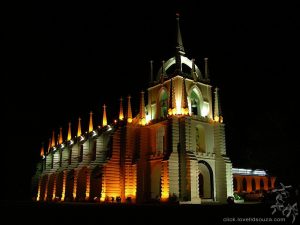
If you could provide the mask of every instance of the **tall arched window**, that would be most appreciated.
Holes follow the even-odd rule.
[[[159,101],[160,105],[160,117],[166,117],[168,112],[168,96],[167,92],[163,89],[161,92],[160,97],[160,103]]]
[[[264,189],[264,183],[263,179],[260,179],[260,189]]]
[[[247,191],[247,182],[245,178],[244,177],[242,183],[243,191]]]
[[[254,177],[252,180],[252,191],[255,191],[256,189],[256,185]]]
[[[205,130],[203,126],[202,125],[198,125],[197,127],[196,125],[196,152],[204,152],[202,153],[206,152],[205,143]]]
[[[201,115],[200,106],[200,100],[198,92],[197,94],[198,90],[194,88],[191,93],[190,97],[191,103],[191,111],[192,115]]]

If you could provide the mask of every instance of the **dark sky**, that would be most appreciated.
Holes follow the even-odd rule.
[[[62,125],[65,136],[68,121],[77,125],[78,116],[82,117],[83,129],[87,129],[90,109],[94,112],[94,121],[100,124],[102,104],[108,104],[108,115],[111,120],[116,117],[120,96],[132,95],[136,114],[138,107],[139,92],[147,87],[149,76],[149,60],[154,59],[156,72],[162,60],[167,60],[175,54],[176,28],[175,12],[181,12],[181,29],[184,46],[188,57],[194,59],[203,72],[203,58],[208,57],[212,84],[220,87],[221,104],[226,126],[227,151],[235,167],[260,168],[267,169],[287,183],[298,182],[294,171],[297,162],[295,154],[300,150],[298,126],[299,122],[296,108],[299,102],[297,92],[299,69],[300,35],[299,8],[294,6],[280,5],[242,5],[218,4],[210,5],[184,1],[171,1],[169,4],[144,2],[140,5],[125,3],[90,4],[86,3],[50,3],[40,2],[26,7],[27,11],[20,16],[15,13],[5,18],[3,34],[5,46],[5,55],[1,94],[6,134],[4,161],[7,169],[6,180],[12,184],[10,190],[18,198],[26,198],[30,192],[29,183],[39,156],[41,142],[47,142],[53,128],[57,131]]]

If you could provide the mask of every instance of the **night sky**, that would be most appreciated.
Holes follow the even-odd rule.
[[[211,84],[220,88],[220,96],[226,131],[227,154],[231,157],[234,167],[257,168],[266,169],[287,184],[299,184],[295,171],[298,160],[296,154],[300,149],[299,138],[298,91],[300,36],[299,8],[293,6],[271,5],[209,5],[183,1],[170,1],[169,5],[161,3],[145,3],[141,5],[109,3],[101,4],[74,3],[70,4],[38,2],[28,7],[28,11],[20,16],[10,15],[4,19],[3,33],[5,50],[4,70],[1,80],[2,108],[5,133],[1,150],[5,168],[4,180],[10,183],[7,197],[11,192],[16,199],[28,199],[30,195],[30,180],[39,157],[41,142],[45,142],[46,149],[52,129],[58,130],[62,125],[65,139],[68,121],[73,123],[73,135],[77,127],[77,118],[81,116],[83,131],[88,129],[89,111],[93,110],[95,124],[100,124],[103,104],[107,105],[108,117],[110,121],[117,117],[119,98],[132,94],[133,114],[137,113],[140,90],[146,90],[149,79],[149,60],[154,60],[155,75],[162,61],[174,56],[176,40],[176,26],[175,13],[179,11],[182,37],[187,57],[196,59],[196,64],[203,70],[203,58],[208,56]]]

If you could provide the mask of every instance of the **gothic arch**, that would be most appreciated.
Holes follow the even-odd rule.
[[[176,64],[176,60],[174,56],[164,63],[164,70],[167,71],[171,68],[172,65]],[[185,65],[191,69],[192,69],[192,60],[191,60],[184,56],[180,56],[181,58],[181,62],[184,66]],[[202,75],[197,65],[195,63],[196,77],[202,79]],[[157,74],[156,80],[159,81],[160,77],[162,73],[162,68],[161,66]],[[193,79],[191,75],[188,75],[188,79],[189,78]]]
[[[199,194],[201,198],[212,199],[214,199],[214,188],[213,175],[213,171],[210,165],[206,161],[202,160],[201,160],[199,161],[198,162],[199,172],[198,177],[199,190]],[[199,183],[199,179],[201,179],[203,178],[203,183],[200,181]],[[203,192],[203,196],[201,196],[202,193],[200,192]]]
[[[252,187],[252,191],[255,191],[256,189],[256,183],[254,178],[252,178],[251,183]]]
[[[194,85],[189,89],[188,94],[188,102],[189,110],[191,115],[202,115],[202,108],[204,103],[203,102],[203,97],[201,92],[199,88],[195,85]]]
[[[159,91],[157,102],[157,108],[156,112],[157,114],[156,118],[166,117],[168,113],[168,101],[169,97],[168,94],[168,90],[164,87],[162,87]]]
[[[196,144],[196,152],[200,152],[205,153],[206,151],[206,143],[205,139],[206,139],[205,135],[205,131],[204,127],[200,124],[195,127],[196,131],[195,129],[196,138],[195,136]]]
[[[55,195],[55,193],[53,193],[55,190],[55,186],[54,188],[56,176],[56,174],[54,173],[50,175],[49,178],[48,185],[47,196],[47,200],[52,200],[53,194]]]
[[[47,187],[46,189],[47,181],[49,178],[49,177],[47,174],[45,175],[39,179],[43,179],[41,180],[40,195],[40,200],[44,200],[44,198],[46,193]]]
[[[247,181],[245,177],[244,177],[242,181],[242,187],[243,189],[241,190],[246,191],[247,191]]]
[[[87,169],[88,168],[85,167],[81,168],[78,172],[77,185],[77,189],[76,198],[80,201],[84,201],[86,196],[86,181],[87,177],[86,172],[87,174]]]
[[[102,173],[102,169],[98,166],[97,166],[92,170],[91,174],[90,189],[90,198],[93,199],[98,198],[99,200],[101,196],[102,184],[102,178],[103,174]]]
[[[66,188],[65,193],[66,191],[65,197],[66,201],[70,201],[73,200],[73,196],[74,182],[74,170],[72,170],[67,173],[66,182]]]
[[[63,180],[64,172],[62,171],[60,172],[59,172],[56,179],[57,179],[56,184],[56,196],[59,197],[60,200],[62,196]]]

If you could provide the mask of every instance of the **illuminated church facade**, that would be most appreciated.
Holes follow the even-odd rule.
[[[218,88],[212,87],[209,81],[207,59],[205,59],[205,68],[203,74],[193,60],[186,57],[182,42],[179,24],[179,20],[177,16],[177,43],[175,56],[164,62],[154,78],[153,66],[151,61],[151,79],[147,95],[147,105],[145,105],[144,92],[141,92],[139,114],[134,117],[132,113],[131,104],[129,95],[124,108],[122,98],[120,102],[119,119],[111,124],[107,124],[106,111],[106,105],[103,106],[103,118],[102,125],[95,128],[93,124],[93,114],[90,113],[89,132],[81,132],[81,119],[78,120],[78,131],[76,136],[72,136],[70,122],[67,138],[63,139],[62,129],[60,127],[59,138],[55,141],[54,130],[47,153],[42,146],[41,154],[42,158],[38,165],[33,181],[35,189],[35,196],[37,201],[83,201],[96,200],[102,202],[110,202],[114,201],[140,203],[156,200],[164,202],[175,198],[181,203],[199,203],[207,201],[225,203],[228,196],[233,196],[233,186],[232,163],[226,154],[225,135],[225,127],[220,107]]]

